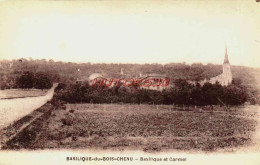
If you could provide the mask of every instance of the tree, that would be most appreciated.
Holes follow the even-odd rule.
[[[50,78],[47,74],[43,73],[39,72],[41,73],[36,73],[35,77],[34,78],[34,87],[37,89],[48,89],[52,87],[52,83]]]
[[[224,104],[233,105],[239,105],[245,103],[247,101],[247,97],[248,97],[247,93],[244,88],[239,87],[235,85],[232,84],[226,87],[225,88],[223,96],[222,94],[223,99],[222,100],[226,103]]]
[[[33,88],[34,82],[34,76],[32,72],[26,71],[27,72],[23,72],[22,75],[17,78],[16,83],[18,88],[23,88],[21,89],[29,88]]]

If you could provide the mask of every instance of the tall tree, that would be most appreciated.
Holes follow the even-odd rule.
[[[33,88],[34,82],[34,76],[32,72],[26,71],[27,72],[23,72],[21,76],[18,77],[16,83],[17,83],[17,87],[20,88],[24,89],[27,88]]]

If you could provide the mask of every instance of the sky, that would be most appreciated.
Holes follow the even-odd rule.
[[[260,67],[260,3],[256,3],[255,0],[232,0],[212,1],[204,0],[194,1],[190,0],[186,1],[144,1],[71,1],[16,1],[0,1],[0,60],[5,59],[17,59],[21,58],[44,59],[58,61],[85,63],[83,62],[100,63],[159,63],[163,64],[179,62],[208,64],[206,63],[222,64],[224,59],[225,49],[225,45],[227,45],[229,60],[232,65],[241,65],[255,67]]]

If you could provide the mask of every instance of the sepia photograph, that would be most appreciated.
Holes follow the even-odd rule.
[[[149,1],[95,0],[84,1],[80,0],[63,0],[59,1],[45,0],[0,0],[0,165],[77,164],[145,164],[220,165],[218,164],[260,165],[260,9],[260,3],[256,0],[187,0],[165,1],[153,0]]]

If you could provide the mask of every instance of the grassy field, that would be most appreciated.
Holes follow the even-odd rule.
[[[27,97],[40,96],[45,94],[47,90],[42,90],[32,89],[28,90],[16,89],[8,89],[6,90],[0,90],[0,99],[3,98],[18,98]]]
[[[55,148],[73,148],[77,149],[81,148],[122,150],[141,150],[149,152],[156,151],[181,150],[185,151],[189,150],[210,151],[215,151],[219,149],[229,150],[241,146],[246,146],[251,143],[251,138],[252,134],[255,130],[256,122],[250,118],[255,115],[247,113],[240,109],[232,108],[227,112],[220,108],[216,111],[211,112],[207,111],[199,111],[194,109],[184,110],[183,111],[172,109],[147,105],[92,105],[86,104],[75,110],[64,110],[60,109],[54,110],[48,120],[43,120],[40,128],[37,127],[37,138],[25,144],[24,148],[32,149]]]

